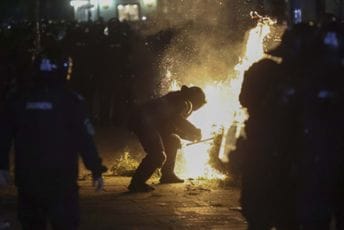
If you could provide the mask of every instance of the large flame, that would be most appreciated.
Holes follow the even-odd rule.
[[[244,54],[240,62],[235,67],[235,76],[228,76],[227,80],[222,82],[204,82],[204,89],[207,99],[207,104],[198,111],[193,113],[188,120],[190,121],[202,130],[203,139],[208,139],[223,131],[225,138],[229,129],[233,124],[237,127],[235,137],[238,138],[243,122],[247,119],[247,115],[241,106],[239,100],[239,96],[245,71],[254,63],[258,61],[264,57],[264,39],[271,31],[271,27],[274,23],[270,18],[260,16],[256,13],[251,13],[251,16],[258,18],[257,26],[249,31]],[[184,146],[179,155],[176,168],[176,173],[183,178],[196,178],[219,179],[226,177],[211,167],[209,163],[209,152],[213,144],[212,140],[187,146],[184,142]],[[226,145],[227,141],[223,138],[219,154],[219,158],[223,158],[227,150]],[[181,82],[171,81],[170,90],[176,90],[180,88]]]

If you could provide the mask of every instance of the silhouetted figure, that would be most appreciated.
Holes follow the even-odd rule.
[[[14,95],[7,101],[5,111],[1,113],[0,126],[0,181],[4,186],[8,182],[9,154],[12,141],[14,141],[15,151],[15,181],[18,191],[18,217],[23,229],[34,230],[47,229],[47,221],[51,223],[53,229],[62,230],[77,229],[79,222],[79,200],[77,180],[78,174],[78,155],[80,153],[87,169],[92,171],[94,185],[99,189],[103,188],[102,174],[106,169],[101,163],[93,138],[94,129],[86,112],[83,98],[65,87],[65,78],[70,69],[70,60],[57,53],[48,51],[35,60],[37,69],[34,88],[28,92]]]
[[[290,152],[288,144],[290,140],[288,135],[290,131],[285,119],[288,102],[281,101],[282,95],[278,91],[282,86],[281,84],[284,76],[279,73],[283,71],[283,67],[270,60],[263,60],[253,66],[246,73],[240,100],[243,106],[247,107],[250,117],[245,125],[246,140],[239,140],[236,150],[230,158],[234,160],[235,157],[240,159],[242,178],[241,183],[242,187],[241,196],[241,202],[243,210],[243,214],[247,220],[250,230],[257,229],[270,229],[275,226],[278,229],[291,229],[296,220],[291,217],[293,207],[289,206],[294,203],[288,203],[292,198],[292,184],[288,183],[290,180],[290,160],[288,159]],[[243,156],[234,156],[238,154]]]
[[[196,141],[201,139],[201,130],[197,128],[186,119],[192,112],[197,110],[206,103],[205,95],[201,88],[197,87],[190,87],[183,86],[181,90],[168,93],[166,95],[148,102],[137,109],[131,119],[130,127],[138,137],[143,147],[147,154],[137,169],[128,188],[131,192],[148,192],[155,189],[145,183],[151,177],[155,170],[162,166],[161,171],[162,175],[160,179],[160,183],[181,183],[185,181],[175,176],[174,169],[177,151],[181,147],[180,138],[192,141]]]
[[[332,219],[334,219],[338,229],[343,229],[342,223],[343,219],[343,181],[344,149],[343,144],[344,138],[343,131],[344,127],[343,118],[343,106],[344,100],[343,79],[344,69],[342,60],[344,44],[343,41],[343,32],[336,23],[330,23],[321,28],[316,45],[317,50],[312,52],[312,57],[308,60],[308,64],[304,69],[304,74],[300,76],[301,80],[299,87],[300,95],[298,99],[300,102],[298,130],[299,143],[298,141],[299,151],[296,155],[298,175],[297,180],[298,184],[297,189],[297,214],[303,229],[321,229],[323,230],[330,229]]]
[[[296,192],[297,176],[295,165],[297,160],[295,156],[299,149],[297,135],[298,131],[297,127],[298,123],[300,106],[298,99],[300,94],[298,88],[308,62],[309,46],[313,45],[310,39],[314,34],[314,28],[307,25],[300,24],[285,33],[282,39],[282,43],[272,54],[283,58],[282,63],[279,64],[269,59],[265,59],[253,65],[245,74],[240,100],[241,104],[248,109],[249,117],[245,125],[246,140],[240,139],[234,152],[230,154],[231,164],[234,169],[242,175],[242,181],[241,202],[244,215],[248,222],[249,229],[270,229],[274,227],[278,229],[297,229],[298,224],[297,215]]]

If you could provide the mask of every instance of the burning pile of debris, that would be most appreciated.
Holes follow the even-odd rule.
[[[183,178],[225,179],[229,171],[226,156],[231,150],[235,149],[235,142],[243,133],[244,122],[247,118],[247,114],[240,104],[238,99],[241,89],[244,73],[252,64],[263,58],[265,49],[264,42],[267,36],[269,36],[271,29],[275,22],[267,17],[263,17],[256,13],[251,13],[251,16],[257,20],[257,26],[249,31],[248,34],[244,54],[240,61],[235,67],[235,75],[229,75],[225,81],[219,82],[215,82],[208,79],[203,79],[203,86],[207,99],[208,103],[196,113],[190,117],[190,121],[202,129],[205,140],[194,144],[185,144],[185,147],[180,151],[179,162],[177,162],[177,174]],[[173,82],[171,85],[171,90],[175,90],[177,86],[184,83]]]
[[[236,141],[243,133],[244,123],[248,116],[244,108],[240,105],[239,96],[245,71],[254,63],[265,57],[265,42],[270,35],[275,22],[271,18],[261,16],[254,11],[250,16],[257,21],[257,25],[248,32],[242,49],[243,54],[233,70],[229,69],[225,80],[216,80],[211,76],[198,78],[197,83],[204,91],[208,103],[196,112],[191,114],[188,120],[202,130],[203,140],[196,142],[191,142],[184,141],[181,148],[178,153],[175,171],[178,176],[184,179],[218,179],[222,180],[226,178],[230,175],[227,154],[235,149]],[[182,85],[188,85],[187,77],[184,81],[174,77],[173,66],[165,66],[165,70],[166,74],[162,84],[162,91],[166,92],[179,90]],[[137,162],[130,160],[130,156],[127,153],[117,161],[113,169],[114,174],[119,175],[131,175],[137,166]],[[198,71],[190,70],[192,74]],[[172,54],[168,58],[173,59]],[[171,65],[177,62],[171,61]]]

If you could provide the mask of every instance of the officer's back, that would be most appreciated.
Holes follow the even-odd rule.
[[[92,138],[94,130],[86,113],[83,98],[66,87],[64,75],[69,67],[68,59],[61,59],[58,64],[54,64],[47,58],[39,58],[37,77],[33,88],[24,93],[18,93],[10,98],[7,103],[2,124],[3,129],[1,133],[2,146],[10,147],[12,138],[14,140],[16,156],[15,163],[16,186],[36,186],[41,187],[42,184],[51,185],[75,185],[78,171],[78,154],[81,154],[87,168],[96,174],[101,174],[100,158],[98,157],[96,148]],[[56,65],[65,67],[60,70]]]
[[[11,102],[12,121],[15,128],[16,170],[16,182],[20,184],[23,183],[30,183],[34,181],[41,183],[47,182],[53,180],[57,183],[68,180],[72,182],[76,180],[77,172],[77,166],[78,141],[81,134],[80,127],[84,119],[81,117],[83,113],[83,102],[74,94],[66,89],[58,86],[49,88],[40,86],[36,88],[24,95],[19,96]],[[22,177],[27,178],[31,178],[35,180],[23,180]]]
[[[58,53],[47,51],[37,58],[34,64],[36,70],[33,88],[10,97],[6,104],[6,108],[0,114],[0,186],[6,186],[9,182],[9,170],[10,166],[9,151],[13,140],[15,145],[15,181],[17,189],[18,202],[18,217],[23,229],[29,229],[46,230],[48,221],[54,230],[77,229],[80,221],[79,200],[79,195],[77,183],[78,169],[78,154],[80,154],[87,169],[92,172],[93,182],[98,192],[103,189],[102,173],[106,171],[106,167],[102,165],[93,138],[93,128],[85,110],[83,99],[66,88],[66,76],[71,75],[71,60]]]

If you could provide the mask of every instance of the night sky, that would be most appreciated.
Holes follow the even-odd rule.
[[[35,0],[0,0],[0,19],[8,18],[17,19],[29,19],[34,17],[35,13]],[[73,11],[70,5],[69,0],[46,0],[41,2],[41,17],[45,18],[48,14],[50,18],[58,18],[56,19],[65,18],[71,18],[73,15]]]

